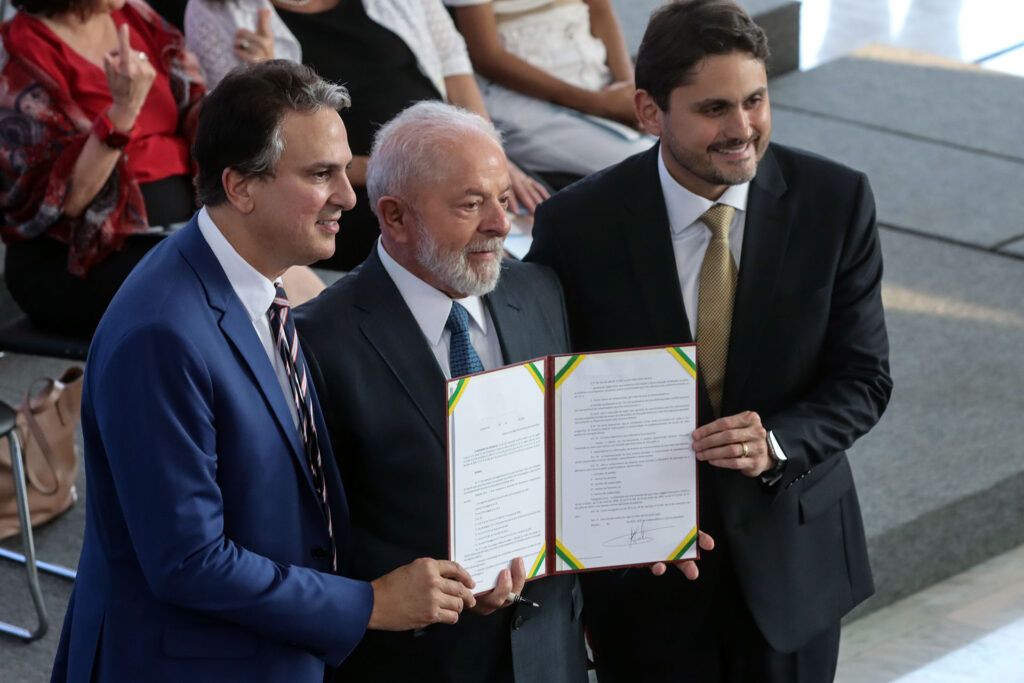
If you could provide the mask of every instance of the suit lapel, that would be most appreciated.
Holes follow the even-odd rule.
[[[501,348],[504,364],[514,363],[530,359],[536,355],[531,352],[534,345],[531,338],[529,321],[525,319],[523,306],[504,275],[495,289],[483,299],[490,313]]]
[[[750,187],[740,269],[734,309],[723,398],[723,413],[728,415],[742,408],[742,389],[757,351],[761,329],[778,280],[787,245],[791,213],[790,205],[781,199],[787,188],[770,148],[759,165],[758,172]]]
[[[624,188],[628,209],[631,215],[624,225],[629,258],[639,286],[638,294],[648,314],[646,318],[652,326],[652,335],[643,335],[656,344],[687,343],[692,341],[687,314],[681,293],[670,228],[657,167],[660,145],[656,145],[638,160],[641,165],[632,187]]]
[[[398,290],[382,265],[375,248],[359,270],[356,306],[368,313],[360,324],[360,330],[389,367],[442,445],[445,443],[445,378],[419,327]]]
[[[222,268],[199,230],[197,221],[194,217],[192,222],[182,230],[190,233],[182,235],[181,252],[196,273],[205,289],[210,307],[221,313],[219,323],[222,331],[257,381],[259,389],[282,433],[311,492],[315,493],[309,468],[298,431],[295,427],[282,389],[265,350],[258,337],[251,321],[229,282]]]

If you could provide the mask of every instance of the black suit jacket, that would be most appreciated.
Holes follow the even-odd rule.
[[[447,558],[447,489],[445,445],[445,378],[410,310],[374,251],[360,267],[296,312],[296,322],[321,402],[350,503],[353,543],[348,551],[353,575],[372,580],[419,557]],[[434,625],[421,632],[390,633],[370,632],[340,669],[338,680],[537,681],[586,681],[585,656],[580,618],[582,599],[576,577],[555,577],[530,582],[524,592],[543,608],[517,606],[482,618],[464,611],[457,626]],[[497,288],[484,299],[497,331],[504,360],[510,363],[567,350],[568,342],[564,305],[558,280],[550,270],[539,265],[506,262]]]
[[[623,648],[632,628],[651,658],[672,657],[688,631],[673,627],[705,613],[685,610],[682,602],[713,594],[707,585],[726,569],[736,572],[746,604],[769,645],[782,652],[796,650],[874,592],[861,517],[846,449],[879,420],[891,392],[886,331],[880,293],[882,266],[872,195],[865,175],[821,158],[774,144],[769,147],[750,188],[723,397],[723,415],[754,409],[777,437],[789,459],[783,480],[770,488],[756,478],[701,465],[701,524],[725,542],[722,550],[707,554],[698,586],[687,587],[678,575],[662,582],[634,571],[596,596],[612,614],[606,627],[621,630]],[[657,146],[576,184],[542,204],[537,213],[530,260],[551,266],[564,286],[574,351],[691,342],[687,313],[683,302],[657,166]],[[699,390],[701,416],[713,415],[703,386]],[[716,553],[731,563],[731,568],[715,567]]]

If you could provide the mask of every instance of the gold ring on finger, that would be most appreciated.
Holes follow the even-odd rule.
[[[741,444],[742,448],[742,457],[747,457],[749,452],[748,446],[747,446],[746,442],[742,442]]]

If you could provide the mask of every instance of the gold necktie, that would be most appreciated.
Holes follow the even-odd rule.
[[[722,204],[715,204],[698,219],[706,224],[711,232],[711,238],[704,256],[699,279],[697,322],[698,362],[716,416],[720,416],[723,388],[737,277],[737,269],[729,248],[729,231],[734,211],[733,207]]]

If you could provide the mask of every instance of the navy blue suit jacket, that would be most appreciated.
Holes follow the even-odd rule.
[[[327,525],[316,498],[301,441],[274,370],[249,317],[194,220],[157,247],[138,265],[112,302],[95,335],[86,368],[82,415],[88,494],[86,531],[75,588],[68,609],[53,674],[54,681],[322,681],[325,662],[336,666],[361,640],[373,605],[370,585],[329,573]],[[343,548],[348,536],[348,509],[316,397],[315,417],[324,457],[336,539]]]

